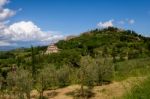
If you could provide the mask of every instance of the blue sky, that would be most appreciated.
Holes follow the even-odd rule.
[[[2,5],[2,9],[5,9],[7,8],[15,12],[15,13],[14,15],[12,15],[4,20],[4,19],[1,21],[0,22],[7,23],[5,24],[7,27],[9,27],[9,31],[13,31],[15,35],[14,38],[11,38],[12,39],[12,41],[7,41],[6,39],[5,42],[0,42],[1,45],[10,45],[9,43],[13,43],[14,45],[18,45],[17,42],[23,42],[21,44],[22,44],[27,41],[27,42],[31,42],[39,41],[39,39],[40,39],[40,43],[37,44],[43,44],[41,41],[43,41],[43,39],[40,39],[40,38],[38,39],[33,38],[33,41],[30,40],[32,39],[32,37],[29,36],[34,36],[35,35],[35,33],[33,35],[29,35],[29,33],[28,32],[32,32],[32,31],[27,31],[25,30],[27,32],[25,36],[31,38],[31,39],[21,37],[22,39],[26,39],[22,41],[21,39],[18,39],[16,38],[16,34],[18,36],[18,33],[21,35],[24,35],[23,33],[20,34],[20,32],[23,32],[25,28],[23,27],[24,26],[26,27],[26,24],[27,26],[30,26],[29,28],[26,29],[32,28],[32,30],[36,26],[36,28],[34,32],[38,31],[39,32],[39,36],[35,37],[38,38],[40,35],[50,34],[45,36],[50,36],[49,38],[46,38],[43,36],[44,39],[44,41],[46,40],[46,43],[44,43],[44,44],[47,44],[50,43],[51,38],[53,38],[54,41],[55,39],[62,38],[64,35],[76,35],[82,32],[87,31],[94,28],[103,28],[108,26],[116,26],[116,27],[124,28],[124,29],[132,29],[144,35],[143,35],[150,36],[150,29],[149,26],[150,26],[150,0],[9,0],[10,2],[6,4]],[[17,30],[21,28],[22,29],[24,29],[18,32]],[[3,43],[7,42],[7,44],[2,44]],[[2,0],[2,1],[8,1],[8,0]],[[22,25],[22,27],[19,27],[20,25]],[[37,29],[40,28],[40,30]],[[43,34],[40,34],[42,32]],[[1,38],[1,35],[0,35],[0,38]],[[27,44],[30,45],[30,43]],[[2,36],[3,37],[3,35]]]

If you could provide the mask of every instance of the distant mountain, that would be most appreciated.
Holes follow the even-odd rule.
[[[16,49],[16,47],[8,46],[0,46],[0,51],[7,51],[11,50]]]

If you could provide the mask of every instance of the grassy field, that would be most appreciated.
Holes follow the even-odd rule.
[[[115,68],[115,73],[114,80],[116,81],[120,81],[128,78],[129,77],[135,77],[148,75],[150,74],[149,70],[150,72],[150,58],[139,58],[141,59],[136,59],[128,60],[120,62],[118,62],[114,64]]]
[[[140,59],[135,59],[122,62],[117,63],[115,64],[116,68],[115,79],[117,81],[121,81],[130,77],[138,77],[142,76],[143,78],[146,77],[146,79],[144,79],[139,83],[134,82],[132,87],[131,89],[126,91],[122,97],[118,99],[150,99],[150,72],[149,73],[150,69],[150,63],[149,58],[142,58]]]
[[[148,77],[144,82],[138,85],[136,85],[128,92],[121,98],[126,99],[150,99],[150,77]]]

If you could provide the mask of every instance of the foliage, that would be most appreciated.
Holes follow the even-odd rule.
[[[52,87],[53,86],[57,83],[56,80],[56,71],[54,67],[52,66],[50,67],[45,67],[39,71],[38,75],[37,76],[37,85],[38,83],[37,89],[40,93],[40,97],[43,97],[43,94],[44,90],[45,90]]]
[[[81,87],[81,94],[84,95],[84,87],[85,85],[89,87],[90,88],[96,84],[97,85],[105,83],[111,82],[114,75],[114,70],[113,65],[111,65],[105,58],[104,61],[100,61],[103,59],[99,60],[101,59],[94,59],[89,56],[84,56],[86,57],[82,57],[80,63],[81,66],[79,70],[79,75]]]
[[[8,87],[11,91],[13,91],[17,93],[19,97],[25,98],[24,95],[25,92],[27,98],[30,99],[30,93],[32,89],[32,81],[33,83],[32,78],[30,72],[26,70],[20,68],[15,71],[9,72],[7,77],[7,81]]]
[[[68,66],[65,66],[61,67],[61,68],[57,70],[57,83],[59,87],[63,87],[69,85],[70,82],[69,79],[71,72],[69,67]]]

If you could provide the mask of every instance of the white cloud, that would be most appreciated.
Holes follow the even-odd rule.
[[[132,25],[133,23],[134,25],[135,21],[134,19],[130,19],[129,21],[128,19],[128,23]]]
[[[0,29],[4,29],[5,27],[5,23],[1,22],[0,23]]]
[[[37,26],[32,22],[30,21],[20,21],[22,22],[18,22],[13,24],[8,27],[9,28],[5,30],[5,33],[13,35],[12,36],[12,40],[17,41],[15,40],[30,41],[35,40],[40,41],[51,40],[51,38],[57,38],[57,36],[54,37],[53,35],[49,35],[51,34],[43,31]]]
[[[5,42],[7,38],[8,42],[29,42],[33,43],[31,42],[36,42],[36,44],[48,44],[53,41],[54,42],[59,41],[57,40],[63,39],[63,36],[59,34],[52,34],[55,32],[50,31],[52,32],[45,32],[43,31],[31,21],[20,21],[22,22],[17,22],[9,26],[3,26],[3,29],[1,29],[0,34],[1,37],[6,38],[5,40]],[[4,46],[4,44],[8,45],[8,43],[3,43]]]
[[[36,25],[31,21],[22,21],[14,23],[10,25],[8,25],[9,22],[11,22],[7,19],[13,16],[18,12],[22,10],[22,8],[19,8],[19,9],[15,11],[8,8],[4,8],[7,3],[9,3],[9,0],[0,0],[0,46],[24,46],[34,44],[38,45],[41,44],[48,44],[52,42],[54,43],[55,42],[63,38],[63,36],[52,31],[47,32],[43,31]]]
[[[43,37],[44,35],[45,37],[44,33],[40,30],[41,29],[37,27],[33,22],[29,21],[25,22],[26,21],[20,21],[22,22],[18,22],[11,25],[3,31],[7,34],[12,35],[12,38],[11,39],[15,41],[18,40],[22,40],[26,41],[31,40],[37,40]]]
[[[34,44],[38,45],[41,44],[48,44],[52,42],[54,43],[55,42],[59,40],[64,38],[63,36],[53,31],[49,31],[47,32],[43,31],[36,25],[31,21],[22,21],[14,23],[10,25],[8,25],[9,22],[11,22],[7,19],[15,15],[17,12],[22,11],[22,8],[19,8],[19,9],[15,11],[8,8],[4,8],[7,3],[9,3],[9,0],[0,0],[0,46],[24,46]]]
[[[122,20],[118,22],[119,24],[124,25],[125,23],[126,22]]]
[[[108,20],[110,21],[103,22],[99,22],[97,25],[98,27],[105,28],[114,26],[113,23],[114,20]]]
[[[135,21],[134,19],[124,19],[126,20],[121,20],[117,22],[118,24],[123,25],[130,24],[128,25],[132,25],[136,22]]]
[[[8,18],[14,15],[15,15],[16,12],[12,10],[5,8],[7,9],[1,9],[0,12],[0,21],[6,20]]]
[[[1,7],[8,3],[10,1],[6,0],[0,0],[0,7]]]
[[[15,14],[17,12],[10,9],[2,7],[8,3],[10,2],[7,0],[0,0],[0,21],[3,21],[12,16],[15,15]]]

